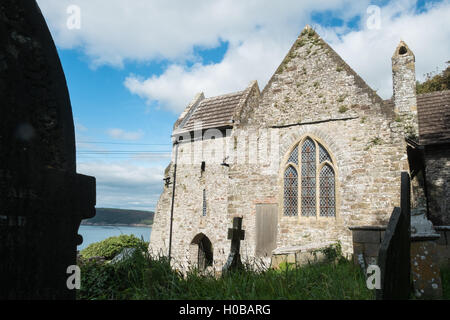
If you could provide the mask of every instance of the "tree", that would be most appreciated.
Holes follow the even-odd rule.
[[[448,65],[446,69],[440,73],[436,74],[432,72],[426,74],[426,80],[422,83],[417,82],[416,88],[417,94],[421,94],[426,93],[438,91],[449,90],[450,88],[450,60],[445,63]]]

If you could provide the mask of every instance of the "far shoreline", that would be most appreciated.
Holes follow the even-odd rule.
[[[120,227],[118,226],[127,227],[152,227],[152,225],[140,224],[111,224],[93,223],[83,223],[82,221],[81,226],[103,226]]]

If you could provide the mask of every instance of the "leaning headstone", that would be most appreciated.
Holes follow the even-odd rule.
[[[229,256],[226,263],[223,268],[222,271],[223,274],[230,271],[234,271],[242,268],[242,263],[240,255],[240,241],[245,239],[245,232],[242,228],[242,217],[233,217],[233,228],[228,230],[228,239],[231,240],[231,248]]]
[[[411,286],[410,273],[410,227],[411,223],[410,212],[410,178],[408,173],[402,171],[401,176],[401,208],[395,207],[385,232],[383,240],[380,246],[378,258],[378,265],[381,271],[381,288],[376,291],[376,298],[380,300],[409,299]]]
[[[439,260],[436,240],[440,239],[440,234],[435,231],[431,221],[427,219],[425,212],[419,212],[411,215],[411,261],[412,277],[415,297],[422,299],[438,299],[442,298],[442,284],[439,265]]]
[[[68,288],[67,281],[72,274],[66,272],[69,266],[76,264],[77,246],[83,239],[77,234],[81,220],[95,215],[95,178],[76,174],[74,126],[69,96],[65,78],[56,48],[44,19],[35,1],[29,0],[1,0],[0,5],[0,198],[0,299],[75,299],[75,291]]]

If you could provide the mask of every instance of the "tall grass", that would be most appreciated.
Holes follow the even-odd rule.
[[[443,292],[443,299],[450,300],[450,267],[446,267],[446,268],[441,269],[441,277]]]
[[[131,258],[122,262],[114,264],[100,264],[91,262],[81,266],[82,274],[81,290],[78,291],[78,299],[154,299],[175,300],[179,299],[194,300],[230,300],[305,299],[373,299],[374,294],[366,288],[365,279],[359,268],[349,261],[342,258],[335,262],[305,265],[300,267],[292,267],[288,265],[278,270],[262,270],[247,264],[243,270],[226,274],[221,277],[211,274],[204,274],[194,269],[184,275],[172,269],[166,257],[153,257],[137,250]]]

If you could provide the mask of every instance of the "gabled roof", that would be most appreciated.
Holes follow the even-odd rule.
[[[212,128],[228,126],[232,125],[232,117],[243,96],[244,91],[237,92],[228,94],[205,99],[200,102],[193,113],[182,127],[183,131],[192,131],[196,122],[201,122],[203,128]]]
[[[180,117],[175,124],[174,135],[196,130],[195,126],[201,124],[201,129],[206,129],[232,127],[236,119],[239,115],[240,110],[247,100],[251,92],[251,89],[257,85],[256,81],[254,81],[243,91],[222,95],[205,99],[203,93],[197,95]]]
[[[445,90],[431,93],[423,94],[417,96],[418,121],[419,127],[419,141],[421,145],[426,145],[442,143],[450,143],[450,90]]]
[[[358,73],[354,71],[340,55],[324,40],[320,36],[310,25],[306,25],[288,52],[278,68],[272,76],[266,85],[262,92],[262,96],[269,89],[276,76],[284,72],[282,66],[287,64],[292,58],[292,56],[298,48],[303,46],[304,41],[309,39],[310,37],[314,38],[316,43],[326,49],[331,59],[335,61],[337,65],[338,65],[350,75],[353,76],[355,82],[358,87],[376,102],[377,102],[383,105],[383,100],[361,77]],[[382,110],[386,112],[390,112],[390,110]]]

